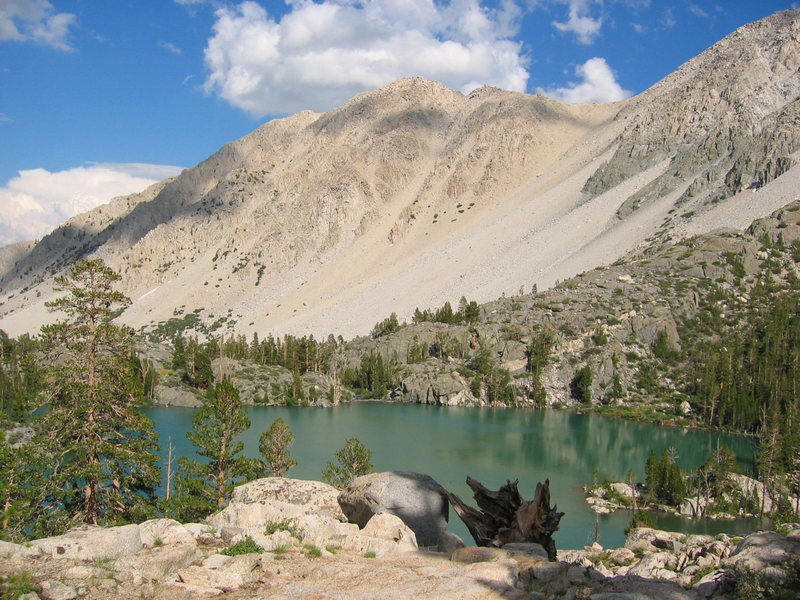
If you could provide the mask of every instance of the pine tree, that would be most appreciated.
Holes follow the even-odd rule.
[[[41,516],[43,509],[44,495],[46,488],[46,466],[36,445],[27,442],[14,444],[7,437],[6,432],[0,431],[0,539],[19,543],[38,532],[37,518]]]
[[[372,472],[371,452],[358,438],[350,438],[345,441],[345,446],[335,454],[337,463],[328,462],[323,473],[323,480],[333,486],[341,489],[350,485],[355,478]]]
[[[283,419],[279,416],[272,424],[269,429],[260,435],[259,444],[259,450],[262,456],[262,463],[267,474],[276,477],[283,477],[289,469],[297,464],[288,451],[289,446],[293,444],[295,437]]]
[[[188,520],[201,519],[220,507],[229,497],[234,486],[256,476],[257,466],[254,460],[240,456],[244,446],[242,442],[235,442],[236,437],[249,428],[250,421],[245,412],[237,389],[227,380],[222,380],[210,389],[202,406],[192,418],[193,429],[186,437],[194,444],[198,453],[208,461],[201,462],[185,457],[180,457],[176,485],[177,493],[174,503],[174,510],[181,519]]]
[[[545,369],[549,361],[554,341],[554,336],[551,331],[547,330],[535,334],[526,350],[526,369],[530,374],[531,390],[530,397],[537,406],[544,406],[546,401],[546,391],[542,381],[542,377]]]
[[[592,400],[592,387],[593,373],[590,365],[586,365],[577,371],[570,384],[570,389],[572,397],[581,402],[586,404],[590,404]]]
[[[132,330],[111,323],[116,311],[130,303],[122,293],[113,290],[113,284],[121,278],[99,259],[77,261],[66,277],[57,278],[57,290],[68,294],[46,305],[53,311],[59,311],[66,316],[66,320],[41,328],[50,366],[46,375],[50,409],[41,419],[36,445],[44,449],[48,459],[48,495],[44,503],[50,511],[43,524],[44,530],[59,530],[69,521],[99,524],[111,524],[146,518],[155,500],[154,492],[159,480],[156,455],[157,444],[152,422],[138,410],[143,400],[136,392],[137,387],[130,357],[132,352]]]
[[[177,335],[173,341],[173,345],[172,368],[177,371],[181,372],[185,372],[187,368],[186,346],[183,338],[181,335]]]

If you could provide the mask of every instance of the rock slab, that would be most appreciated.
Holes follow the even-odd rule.
[[[389,513],[399,517],[415,534],[420,548],[438,548],[443,545],[449,516],[449,506],[445,489],[430,476],[418,473],[397,471],[371,474],[357,478],[350,486],[339,494],[338,503],[348,520],[363,528],[374,515],[382,513]]]

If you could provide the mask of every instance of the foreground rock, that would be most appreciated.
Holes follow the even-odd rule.
[[[0,543],[0,576],[28,573],[35,589],[26,600],[134,600],[163,598],[190,600],[213,597],[240,600],[325,598],[347,600],[373,599],[472,600],[484,599],[695,600],[731,598],[724,595],[722,585],[733,569],[752,569],[779,575],[786,560],[800,560],[800,526],[785,536],[770,532],[755,533],[737,541],[727,536],[686,535],[643,528],[631,530],[625,547],[607,550],[597,547],[559,552],[557,561],[548,561],[546,549],[537,544],[508,544],[500,548],[464,547],[450,553],[419,552],[415,533],[397,516],[384,511],[371,516],[362,527],[345,522],[336,500],[337,490],[316,482],[270,477],[237,488],[230,505],[204,523],[181,524],[166,518],[113,528],[81,527],[61,536],[32,541],[29,545]],[[221,554],[248,535],[265,543],[255,552]]]
[[[379,520],[380,525],[372,524],[366,519],[361,526],[348,522],[338,503],[339,490],[321,482],[296,480],[285,478],[266,478],[253,481],[236,488],[228,506],[208,519],[209,523],[234,542],[249,537],[265,550],[272,550],[296,544],[312,545],[319,548],[332,547],[373,553],[379,556],[418,549],[416,535],[399,518]]]
[[[338,496],[338,502],[348,520],[362,527],[375,515],[382,513],[388,513],[398,516],[416,535],[417,541],[421,547],[442,551],[449,550],[464,544],[452,534],[446,531],[449,515],[449,505],[447,497],[447,491],[430,476],[411,472],[385,472],[371,474],[357,478],[351,485]]]

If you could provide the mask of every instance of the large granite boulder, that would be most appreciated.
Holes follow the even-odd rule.
[[[222,533],[231,532],[250,536],[264,548],[274,545],[268,538],[267,528],[284,522],[284,528],[291,528],[292,532],[306,543],[322,543],[326,540],[348,534],[353,526],[347,523],[337,501],[338,490],[321,482],[272,477],[255,480],[235,488],[229,503],[224,509],[208,518],[208,523]]]
[[[68,558],[84,560],[112,559],[134,554],[143,548],[140,533],[139,525],[133,524],[117,527],[106,528],[89,525],[77,527],[62,535],[32,541],[28,546],[43,555],[48,555],[54,558]]]
[[[336,488],[318,481],[292,479],[282,477],[269,477],[252,481],[235,488],[231,497],[230,504],[257,504],[264,505],[277,502],[297,507],[307,514],[322,514],[342,521],[346,520],[337,500],[339,492]]]
[[[363,528],[374,514],[389,513],[397,516],[415,533],[417,542],[420,547],[442,549],[446,546],[452,545],[446,532],[449,515],[449,505],[445,489],[428,475],[409,472],[385,472],[371,474],[357,478],[350,486],[339,494],[338,502],[347,519]]]
[[[307,545],[313,544],[319,547],[336,546],[360,552],[374,552],[378,557],[418,549],[414,533],[398,518],[365,522],[360,530],[356,524],[348,523],[337,501],[338,490],[324,483],[283,478],[263,478],[238,487],[234,490],[230,503],[222,510],[208,518],[208,523],[219,531],[221,535],[231,534],[229,542],[234,542],[246,535],[267,551],[280,546]]]
[[[779,565],[790,560],[800,560],[800,537],[797,530],[786,536],[773,532],[759,532],[748,535],[735,547],[730,556],[726,561],[727,564],[753,571],[760,571],[768,567]]]

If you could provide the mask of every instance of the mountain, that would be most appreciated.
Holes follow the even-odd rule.
[[[483,302],[533,287],[544,289],[578,273],[616,261],[628,253],[723,227],[743,228],[796,199],[800,167],[795,166],[800,148],[800,11],[794,9],[741,28],[637,97],[611,104],[568,105],[543,97],[483,87],[466,96],[420,78],[405,79],[360,95],[339,108],[323,114],[307,111],[268,123],[176,177],[73,218],[37,243],[0,249],[0,327],[11,334],[35,330],[50,318],[43,303],[52,296],[53,277],[80,256],[100,256],[123,276],[122,288],[134,301],[120,319],[146,331],[169,319],[217,331],[361,335],[391,312],[408,319],[415,308],[436,306],[464,297]]]

